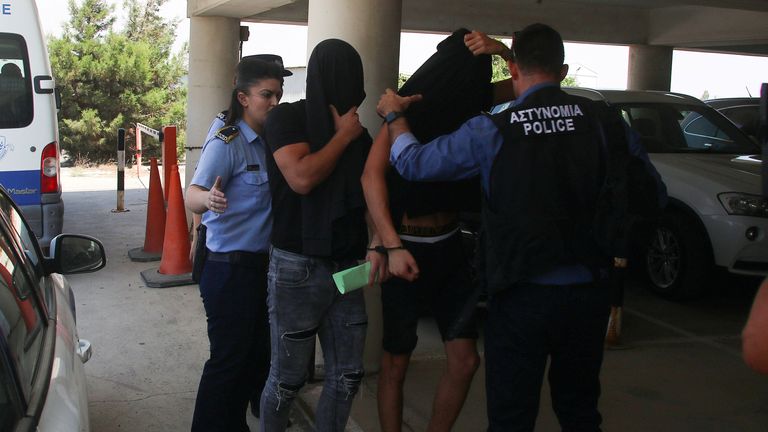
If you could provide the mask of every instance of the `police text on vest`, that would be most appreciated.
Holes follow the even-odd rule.
[[[532,134],[537,135],[575,131],[575,127],[573,118],[584,115],[578,104],[566,105],[539,107],[510,112],[510,123],[522,123],[523,129],[526,136]]]

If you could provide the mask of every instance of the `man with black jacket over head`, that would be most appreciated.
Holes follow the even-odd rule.
[[[484,193],[483,222],[485,232],[486,272],[490,295],[485,337],[487,399],[490,431],[533,431],[537,417],[540,391],[546,364],[550,358],[549,377],[553,406],[564,431],[599,431],[602,419],[597,407],[604,335],[609,311],[608,293],[602,279],[613,255],[600,247],[594,225],[605,176],[607,141],[625,139],[607,134],[598,118],[596,105],[587,99],[568,95],[558,87],[567,72],[562,39],[557,31],[543,24],[533,24],[515,34],[509,66],[517,98],[512,108],[493,116],[477,116],[467,121],[456,131],[421,146],[409,131],[408,121],[399,115],[420,98],[399,96],[389,89],[380,99],[377,111],[388,119],[389,136],[393,141],[390,160],[401,175],[410,180],[443,180],[464,178],[480,173]]]

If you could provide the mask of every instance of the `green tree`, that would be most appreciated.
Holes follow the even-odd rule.
[[[573,76],[566,76],[561,82],[561,86],[566,87],[579,87],[579,84],[577,79]]]
[[[510,77],[510,75],[506,61],[501,57],[497,55],[492,55],[492,77],[491,81],[494,82],[500,81],[506,79]]]
[[[105,0],[69,0],[70,22],[66,24],[62,36],[50,38],[48,42],[53,71],[62,95],[62,107],[59,117],[60,138],[62,147],[78,159],[99,162],[114,159],[117,128],[131,129],[136,122],[155,128],[175,123],[179,131],[177,141],[180,155],[184,145],[186,89],[182,81],[187,72],[185,63],[186,45],[179,53],[173,53],[172,48],[177,22],[162,19],[158,9],[168,0],[145,0],[146,4],[139,4],[137,0],[126,0],[123,7],[131,13],[124,30],[114,31],[114,10]],[[160,150],[155,140],[146,140],[143,152],[146,156],[159,156]],[[127,145],[132,146],[135,138],[129,135]]]
[[[398,76],[398,86],[397,84],[398,91],[402,86],[410,77],[411,76],[403,73],[399,73]]]
[[[507,64],[505,60],[499,56],[494,55],[492,58],[492,82],[500,81],[506,79],[510,77],[510,75]],[[576,77],[572,76],[566,76],[564,80],[560,83],[564,87],[578,87],[579,85]]]

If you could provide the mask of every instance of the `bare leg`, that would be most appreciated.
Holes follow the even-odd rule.
[[[403,395],[403,386],[410,359],[410,354],[395,355],[384,351],[382,357],[378,385],[378,406],[379,420],[382,432],[400,432],[402,427]]]
[[[439,382],[433,404],[432,416],[427,431],[432,432],[450,431],[454,424],[462,408],[471,384],[472,379],[479,365],[480,360],[476,348],[476,341],[472,339],[456,339],[444,343],[447,357],[447,367]]]

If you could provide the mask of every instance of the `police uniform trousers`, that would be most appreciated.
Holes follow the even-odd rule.
[[[594,283],[572,285],[540,285],[523,281],[490,297],[485,339],[487,401],[490,432],[533,431],[538,412],[541,387],[548,359],[550,364],[548,375],[553,407],[563,431],[599,431],[602,419],[596,407],[600,393],[599,374],[603,356],[603,344],[610,306],[606,283]]]
[[[260,393],[268,376],[270,354],[268,317],[266,303],[268,254],[239,253],[238,257],[244,256],[248,259],[238,259],[236,263],[229,262],[229,254],[209,254],[199,284],[207,319],[208,336],[210,343],[210,358],[205,363],[198,390],[193,419],[192,432],[211,432],[217,431],[236,432],[249,431],[246,422],[247,407],[251,396],[255,391]]]

